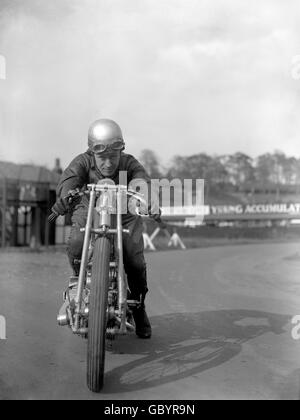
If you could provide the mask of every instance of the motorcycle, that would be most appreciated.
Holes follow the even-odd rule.
[[[80,230],[84,232],[84,240],[81,260],[74,262],[80,264],[79,277],[72,276],[64,296],[64,303],[59,312],[57,319],[59,325],[70,327],[73,333],[87,339],[87,386],[93,392],[100,392],[104,382],[105,358],[105,346],[106,340],[112,340],[119,334],[126,334],[135,330],[132,309],[140,305],[140,301],[130,299],[128,287],[123,265],[123,253],[122,236],[130,232],[122,227],[122,210],[125,198],[130,197],[135,200],[137,209],[140,205],[147,205],[146,200],[138,192],[130,190],[124,185],[112,185],[106,182],[99,181],[99,184],[89,184],[86,191],[82,192],[78,190],[70,191],[68,197],[71,201],[85,194],[89,195],[89,203],[86,226]],[[53,222],[57,216],[53,213],[49,216],[49,221]]]

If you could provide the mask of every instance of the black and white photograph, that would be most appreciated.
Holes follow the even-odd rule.
[[[98,400],[101,415],[136,417],[163,415],[199,416],[201,400],[300,400],[300,6],[297,0],[112,0],[0,0],[0,400]]]

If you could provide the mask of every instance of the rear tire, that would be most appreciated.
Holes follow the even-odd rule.
[[[88,329],[87,369],[87,384],[89,389],[93,392],[100,392],[103,386],[104,379],[105,357],[105,342],[107,319],[107,306],[108,292],[109,274],[110,252],[110,240],[106,237],[99,237],[96,241],[94,249],[92,269],[89,316]]]

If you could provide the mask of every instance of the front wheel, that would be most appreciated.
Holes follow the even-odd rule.
[[[87,385],[92,392],[100,392],[103,386],[104,378],[105,352],[105,340],[107,320],[107,309],[108,289],[109,275],[110,253],[110,240],[106,237],[99,237],[95,243],[92,265],[92,269],[89,318],[88,329],[87,371]]]

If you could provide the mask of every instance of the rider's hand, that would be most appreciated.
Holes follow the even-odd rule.
[[[81,194],[79,194],[79,190],[70,190],[68,196],[63,198],[62,197],[58,198],[51,210],[55,215],[59,216],[59,215],[63,216],[64,215],[80,200],[81,196]]]
[[[68,211],[70,207],[69,198],[58,198],[56,202],[51,209],[52,213],[56,214],[57,216],[60,215],[62,216],[66,214]]]
[[[161,220],[161,213],[162,215],[161,209],[159,209],[159,213],[158,214],[150,215],[151,218],[157,223],[158,223],[158,224],[161,229],[165,229],[167,228],[167,224]]]
[[[156,216],[152,217],[158,224],[160,229],[167,229],[168,226],[166,222],[165,224],[165,222],[161,220],[161,215],[154,215]]]
[[[137,204],[138,212],[140,215],[144,215],[144,216],[149,214],[149,212],[148,205],[144,203],[140,202],[138,203]]]
[[[161,216],[161,210],[159,206],[159,197],[158,193],[154,190],[152,191],[151,189],[151,195],[150,197],[148,210],[150,217],[152,217],[155,221],[155,218],[157,218]]]
[[[152,202],[150,206],[149,207],[148,203],[139,203],[138,207],[139,213],[140,214],[149,216],[155,220],[155,218],[160,217],[161,213],[161,211],[158,205],[157,204]]]

